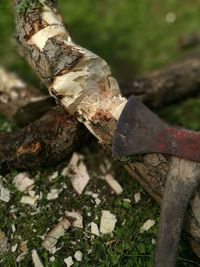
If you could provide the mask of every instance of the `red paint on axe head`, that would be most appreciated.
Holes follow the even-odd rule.
[[[118,121],[116,130],[113,142],[113,155],[117,157],[128,156],[137,154],[156,153],[168,154],[194,161],[200,161],[200,133],[197,132],[169,126],[154,113],[150,110],[140,101],[133,95],[128,101]]]

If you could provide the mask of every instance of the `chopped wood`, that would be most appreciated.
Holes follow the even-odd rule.
[[[78,250],[78,251],[75,252],[74,257],[78,262],[81,262],[83,258],[83,253],[82,252]]]
[[[69,220],[65,218],[63,218],[47,235],[44,240],[42,244],[42,245],[46,250],[51,251],[52,247],[53,249],[57,243],[59,238],[60,238],[64,235],[66,230],[71,226],[71,224]]]
[[[54,200],[58,198],[60,193],[62,192],[62,189],[51,189],[50,193],[47,194],[47,200]]]
[[[36,182],[32,179],[30,179],[29,175],[27,173],[23,172],[18,174],[13,178],[13,182],[15,186],[19,191],[23,192],[28,191],[34,188],[34,183]]]
[[[17,250],[18,244],[14,244],[16,245],[11,246],[11,250],[13,253]]]
[[[5,188],[1,182],[0,180],[0,200],[4,201],[5,202],[9,202],[10,200],[10,191],[6,188]]]
[[[39,257],[39,256],[36,250],[34,250],[36,249],[32,250],[32,255],[31,253],[33,263],[34,265],[34,267],[44,267],[44,266],[40,258]]]
[[[93,222],[92,221],[90,227],[91,225],[91,234],[92,234],[99,237],[100,235],[99,229],[97,224]]]
[[[5,233],[0,230],[0,255],[4,253],[8,250],[8,240],[6,236],[5,237]]]
[[[115,179],[114,178],[111,174],[106,174],[108,175],[105,175],[104,179],[112,189],[117,195],[121,194],[123,191],[123,189],[117,180]]]
[[[48,176],[48,180],[51,182],[55,180],[58,176],[58,171],[53,172],[51,175]]]
[[[66,211],[65,214],[70,221],[72,226],[75,227],[79,228],[83,228],[83,218],[80,212],[76,211],[70,211],[72,212]]]
[[[134,198],[136,204],[137,203],[140,201],[141,197],[141,193],[139,192],[138,192],[134,194]]]
[[[73,153],[72,157],[67,167],[62,171],[62,175],[65,176],[69,177],[73,187],[77,194],[81,195],[86,187],[89,181],[90,181],[90,177],[88,173],[87,168],[84,162],[83,161],[83,156],[77,153]]]
[[[149,230],[151,228],[155,225],[155,221],[150,219],[146,221],[140,229],[140,233],[142,233]]]
[[[25,204],[27,204],[33,206],[35,205],[38,199],[38,197],[34,196],[30,196],[26,195],[28,196],[22,196],[22,199],[21,197],[20,203]]]
[[[117,221],[116,216],[109,211],[105,210],[103,210],[102,213],[100,224],[100,232],[103,234],[112,234],[115,228],[115,225]]]
[[[71,256],[67,257],[69,258],[64,259],[65,264],[66,262],[67,267],[71,267],[74,263],[74,262]]]

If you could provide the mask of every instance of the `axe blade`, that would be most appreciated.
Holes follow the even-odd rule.
[[[116,130],[113,141],[113,155],[116,157],[121,157],[134,155],[139,154],[153,153],[157,153],[168,154],[194,161],[200,161],[200,133],[197,132],[169,126],[169,125],[162,120],[154,113],[150,110],[139,100],[135,96],[129,97],[129,99],[118,121]]]

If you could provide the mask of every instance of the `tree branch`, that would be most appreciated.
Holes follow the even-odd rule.
[[[26,84],[18,77],[13,73],[11,73],[0,67],[0,111],[7,119],[15,121],[18,125],[23,126],[21,125],[26,125],[31,122],[45,114],[50,108],[55,106],[55,102],[52,97],[43,94],[38,90]]]
[[[83,128],[74,117],[68,114],[62,107],[51,109],[55,104],[53,98],[42,94],[41,92],[32,87],[28,86],[14,74],[0,68],[0,112],[9,119],[16,121],[19,125],[29,124],[33,119],[34,122],[33,123],[21,130],[14,133],[4,134],[0,134],[0,165],[1,173],[9,171],[11,168],[24,169],[32,169],[58,162],[65,158],[73,149],[83,142],[83,136],[82,138]],[[39,118],[36,122],[34,120]]]
[[[38,120],[23,129],[13,133],[4,134],[0,135],[0,167],[1,171],[6,172],[12,168],[23,169],[32,169],[58,162],[65,158],[80,142],[80,136],[82,139],[82,131],[79,126],[78,122],[61,107],[51,110]]]
[[[145,75],[135,79],[131,82],[127,82],[121,83],[121,90],[123,95],[127,97],[133,94],[150,107],[154,109],[159,109],[164,107],[170,104],[176,103],[183,100],[188,97],[193,95],[197,95],[200,91],[200,56],[191,57],[165,68],[160,70],[154,71]]]

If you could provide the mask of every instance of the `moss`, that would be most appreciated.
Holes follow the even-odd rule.
[[[17,13],[23,15],[27,13],[25,12],[30,12],[34,9],[39,9],[43,6],[44,0],[22,0],[19,2],[20,3],[16,5],[16,9]]]

